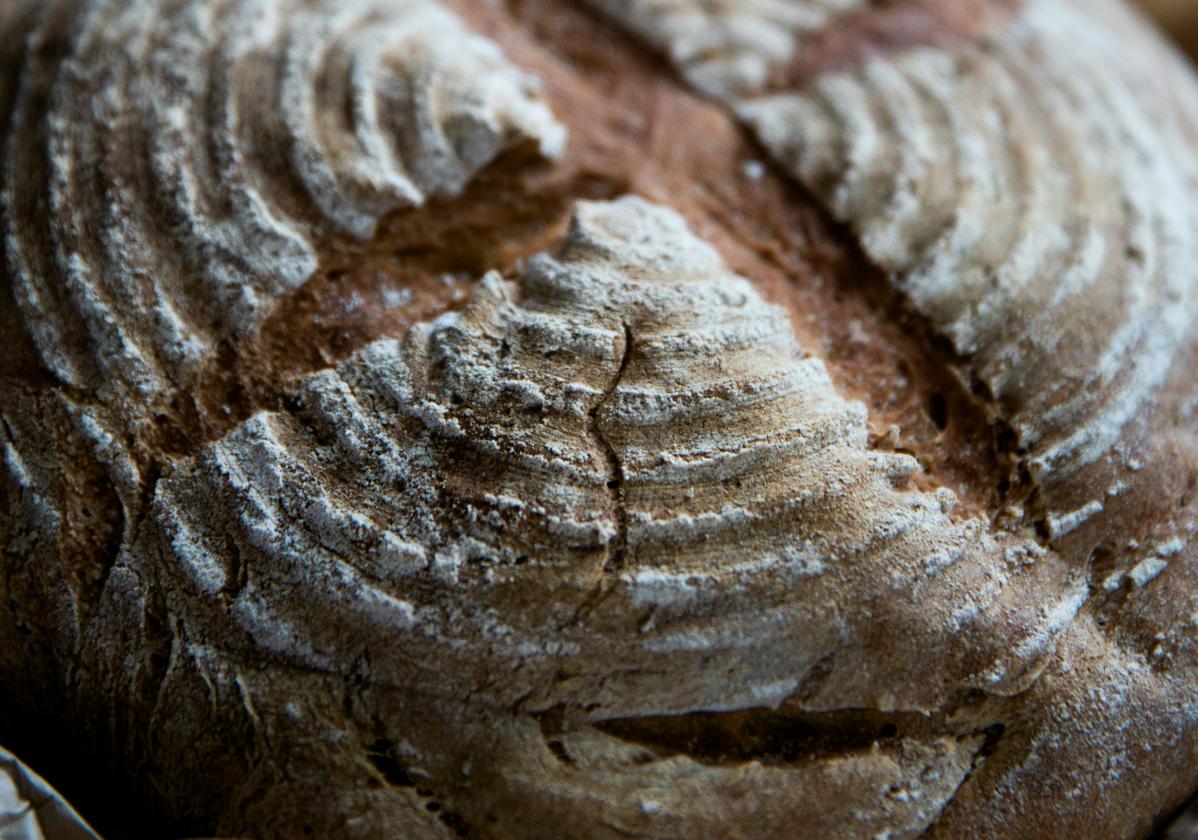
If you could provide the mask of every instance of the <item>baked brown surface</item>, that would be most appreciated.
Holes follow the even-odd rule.
[[[1191,72],[1140,19],[1116,2],[637,2],[148,2],[15,4],[0,11],[3,244],[0,392],[5,468],[0,506],[0,740],[32,758],[113,836],[131,833],[129,806],[152,834],[278,836],[587,837],[878,836],[1145,836],[1198,785],[1193,524],[1195,297],[1198,91]],[[85,783],[102,766],[112,791]]]

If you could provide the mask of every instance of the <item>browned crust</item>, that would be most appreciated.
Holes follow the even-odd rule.
[[[841,392],[868,405],[875,445],[914,454],[926,470],[921,485],[950,487],[963,499],[963,511],[999,517],[1006,502],[1024,495],[1009,441],[987,396],[962,378],[950,348],[905,309],[882,273],[863,258],[848,231],[834,224],[806,193],[773,168],[724,110],[689,92],[662,61],[614,26],[573,5],[532,0],[503,5],[456,2],[449,3],[477,30],[495,39],[512,59],[544,80],[549,105],[571,133],[565,159],[549,164],[528,148],[513,150],[492,164],[458,197],[394,213],[368,243],[341,238],[322,243],[320,270],[302,287],[281,300],[257,332],[236,346],[223,345],[199,378],[156,411],[156,425],[141,431],[138,449],[150,461],[190,455],[258,410],[278,408],[296,376],[331,366],[377,337],[401,335],[413,324],[455,307],[482,273],[492,269],[510,274],[526,259],[561,236],[573,201],[635,193],[673,207],[720,250],[729,265],[790,311],[801,345],[824,358]],[[965,37],[997,12],[975,19],[947,3],[887,2],[853,17],[808,51],[808,70],[859,60],[871,50],[902,48],[917,38]],[[0,306],[0,328],[12,339],[0,375],[48,382],[14,305]],[[0,271],[0,295],[11,300],[11,289]]]
[[[875,446],[914,453],[925,467],[924,487],[949,486],[963,499],[965,511],[1000,519],[1007,504],[1023,500],[1029,488],[1017,471],[1014,444],[997,417],[991,397],[963,377],[961,360],[902,304],[884,275],[863,258],[848,231],[830,222],[811,198],[764,162],[764,155],[721,109],[684,90],[670,70],[622,33],[585,11],[547,0],[518,0],[503,7],[451,0],[472,26],[497,40],[514,61],[544,79],[553,112],[570,128],[571,142],[565,160],[551,165],[520,149],[495,162],[461,197],[393,215],[370,243],[325,242],[321,270],[302,288],[281,302],[258,333],[240,346],[225,348],[184,404],[163,416],[164,435],[150,444],[162,456],[189,454],[259,408],[278,406],[295,376],[330,366],[375,338],[397,334],[458,304],[480,273],[493,268],[507,273],[560,236],[573,200],[633,192],[674,207],[768,298],[788,308],[801,344],[824,358],[840,391],[867,404]],[[881,3],[830,33],[774,81],[787,86],[821,69],[850,65],[876,52],[955,38],[977,38],[1011,3]],[[0,375],[38,381],[32,346],[9,306],[0,307],[0,329],[15,337],[16,349],[0,369]],[[623,734],[644,738],[737,738],[744,720],[728,718],[695,736],[693,718],[677,722],[680,733],[624,729]],[[405,292],[405,302],[394,306],[387,298]],[[860,721],[836,722],[847,733]]]
[[[377,337],[402,334],[410,325],[458,305],[470,285],[487,269],[512,273],[520,262],[561,236],[573,201],[634,193],[679,209],[699,234],[714,244],[732,268],[754,282],[767,298],[789,309],[801,345],[824,358],[840,391],[867,404],[875,446],[913,453],[924,466],[923,487],[949,486],[963,499],[962,511],[998,517],[1007,502],[1023,493],[1008,442],[987,396],[961,377],[950,350],[901,305],[883,274],[862,257],[848,231],[830,222],[809,196],[765,162],[765,156],[723,110],[684,89],[667,66],[617,28],[570,4],[531,0],[503,5],[451,2],[472,27],[497,41],[511,59],[543,80],[550,107],[571,133],[565,159],[547,164],[525,149],[507,155],[489,167],[461,197],[392,215],[368,244],[342,240],[325,243],[321,270],[301,289],[281,301],[257,335],[215,361],[196,395],[198,428],[181,450],[217,436],[256,409],[280,404],[282,382],[333,364]],[[899,12],[910,26],[953,14],[898,9],[881,8],[837,42],[840,51]],[[385,297],[407,292],[403,306],[387,306]]]
[[[790,63],[777,69],[769,80],[769,89],[792,89],[819,74],[852,68],[875,56],[888,54],[923,46],[946,47],[958,42],[973,42],[1002,27],[1022,4],[1022,0],[876,0],[876,2],[840,19],[797,53]]]

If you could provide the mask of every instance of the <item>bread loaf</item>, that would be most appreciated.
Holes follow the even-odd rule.
[[[0,362],[0,734],[61,785],[104,832],[177,836],[579,838],[1147,836],[1198,787],[1197,519],[1198,91],[1191,68],[1119,0],[752,0],[518,0],[23,0],[0,10],[0,186],[4,232],[0,314],[9,349]]]

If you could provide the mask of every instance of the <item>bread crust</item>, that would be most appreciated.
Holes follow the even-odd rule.
[[[176,830],[270,836],[539,837],[550,823],[565,837],[776,836],[800,823],[823,836],[1141,836],[1198,784],[1192,581],[1195,220],[1189,202],[1198,96],[1189,74],[1138,19],[1113,2],[937,3],[511,2],[147,3],[141,14],[100,3],[22,4],[0,21],[0,77],[5,245],[0,321],[15,349],[0,364],[5,460],[0,575],[0,702],[7,719],[66,723],[92,757],[109,756],[128,790]]]

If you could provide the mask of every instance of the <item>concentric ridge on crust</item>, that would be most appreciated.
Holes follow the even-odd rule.
[[[670,56],[692,85],[706,93],[718,96],[737,96],[763,89],[776,70],[788,63],[806,42],[831,28],[853,12],[869,6],[867,0],[691,0],[685,3],[674,0],[593,0],[591,4],[616,17]]]
[[[516,287],[489,275],[464,309],[413,329],[408,341],[378,341],[336,369],[309,377],[299,389],[299,415],[259,414],[160,485],[153,516],[161,524],[166,573],[182,576],[165,589],[181,616],[217,597],[254,646],[310,667],[336,671],[350,658],[344,644],[376,635],[409,637],[398,660],[376,652],[374,667],[404,686],[453,695],[477,690],[478,673],[494,657],[520,676],[510,688],[495,683],[482,695],[501,705],[575,706],[592,717],[773,705],[793,692],[816,662],[837,655],[811,705],[932,708],[952,683],[1008,691],[1024,685],[1076,608],[1078,593],[1036,546],[1000,544],[979,521],[953,521],[951,493],[921,494],[900,489],[916,467],[910,457],[866,451],[863,409],[836,396],[821,364],[796,348],[785,312],[767,305],[670,211],[628,197],[613,204],[580,204],[561,252],[535,258]],[[910,658],[876,664],[889,678],[849,689],[856,650],[892,623],[909,633]],[[533,675],[565,668],[575,675],[552,686]],[[1008,564],[1007,553],[1042,560],[1030,566]],[[1024,612],[1017,600],[1061,604]],[[230,631],[214,624],[205,637],[217,639]],[[624,554],[614,569],[611,554],[617,544]],[[727,680],[709,679],[716,664]]]
[[[233,835],[393,835],[576,836],[788,836],[798,824],[821,836],[1135,835],[1192,788],[1198,761],[1192,483],[1195,465],[1191,270],[1194,84],[1136,20],[1110,2],[976,0],[967,6],[1004,11],[978,25],[877,39],[878,23],[947,3],[593,1],[670,55],[682,77],[747,125],[777,168],[745,167],[745,178],[801,182],[780,203],[814,197],[860,246],[931,333],[946,336],[983,406],[1009,427],[1030,494],[1025,518],[1012,503],[997,526],[956,509],[953,493],[914,491],[915,458],[867,447],[864,408],[838,395],[820,361],[797,346],[788,320],[670,210],[633,197],[578,205],[562,246],[505,275],[486,274],[464,307],[372,344],[191,435],[175,425],[215,358],[237,357],[268,315],[279,328],[331,243],[368,238],[388,213],[456,194],[499,153],[557,155],[564,136],[532,80],[435,2],[97,2],[24,4],[8,18],[34,35],[0,34],[0,56],[20,54],[20,73],[0,79],[6,267],[0,279],[17,304],[18,360],[0,360],[1,525],[0,676],[16,675],[50,720],[68,720],[176,825]],[[504,29],[538,8],[599,29],[584,12],[513,3],[476,18],[462,2],[461,14],[541,72],[576,134],[585,131],[547,41]],[[677,204],[721,247],[719,191],[699,177]],[[562,195],[610,195],[619,173],[595,185],[582,154]],[[630,105],[616,130],[656,139],[699,126],[647,125]],[[485,176],[529,186],[501,165]]]
[[[1190,197],[1197,182],[1198,97],[1185,69],[1140,21],[1114,1],[1033,0],[973,37],[948,38],[925,32],[927,44],[876,48],[782,88],[765,77],[754,85],[712,87],[696,74],[691,44],[774,22],[768,6],[727,7],[699,1],[663,4],[594,1],[598,6],[663,47],[694,85],[714,95],[738,115],[780,165],[857,233],[867,257],[893,276],[897,290],[968,360],[974,375],[989,389],[1016,435],[1033,479],[1042,485],[1047,528],[1056,539],[1119,503],[1128,473],[1153,456],[1144,443],[1161,389],[1187,345],[1198,300],[1192,267],[1198,259],[1198,214]],[[776,68],[803,57],[803,41],[769,62]],[[835,16],[814,27],[807,39],[836,30]],[[709,60],[730,54],[726,46],[702,54]]]
[[[125,548],[113,577],[153,581],[179,640],[201,639],[209,657],[343,675],[368,650],[372,685],[436,700],[428,713],[468,696],[475,715],[553,712],[576,725],[613,718],[776,706],[802,688],[805,709],[935,710],[952,694],[974,689],[1000,696],[1022,690],[1040,671],[1081,600],[1080,580],[1035,544],[992,537],[983,521],[954,518],[952,493],[903,489],[917,465],[910,457],[866,450],[863,408],[836,396],[822,365],[796,347],[785,312],[767,304],[671,211],[631,197],[610,203],[579,204],[561,250],[534,258],[516,285],[488,275],[464,308],[414,328],[407,340],[385,339],[301,384],[293,413],[259,413],[162,480],[141,538]],[[135,681],[145,662],[116,663],[144,598],[116,588],[122,603],[103,606],[85,661],[107,680]],[[163,677],[168,688],[187,682],[190,656],[179,652]],[[282,702],[268,692],[255,705]]]
[[[335,234],[368,238],[382,214],[460,191],[475,172],[506,147],[528,141],[550,156],[560,151],[565,136],[536,94],[534,81],[508,63],[494,44],[469,32],[455,16],[431,0],[358,0],[318,2],[140,0],[123,2],[57,0],[36,9],[3,152],[6,249],[14,298],[45,366],[62,381],[125,411],[167,403],[225,343],[247,336],[279,297],[303,283],[318,266],[318,244]]]
[[[969,378],[1009,433],[998,440],[1021,469],[1012,479],[1026,489],[1003,513],[1036,523],[1046,542],[1091,579],[1090,593],[1046,675],[1002,715],[1020,720],[1021,735],[1004,737],[946,810],[934,836],[1060,833],[1098,823],[1112,836],[1136,836],[1194,787],[1196,725],[1192,700],[1198,657],[1195,640],[1194,483],[1198,468],[1194,323],[1198,217],[1191,197],[1198,182],[1198,93],[1191,70],[1132,12],[1114,0],[1035,0],[968,4],[985,14],[969,25],[950,19],[951,4],[898,2],[853,14],[860,35],[878,35],[869,18],[944,10],[944,25],[853,42],[839,36],[847,20],[832,20],[766,62],[772,71],[750,85],[709,85],[685,44],[717,41],[742,13],[767,26],[769,14],[690,0],[661,5],[595,0],[593,4],[662,49],[688,81],[727,107],[760,141],[780,172],[794,179],[853,234],[866,256],[889,277],[898,298],[953,348],[943,361]],[[705,34],[674,25],[677,20],[702,21]],[[1148,783],[1128,782],[1131,767]],[[735,54],[717,47],[705,58]]]

